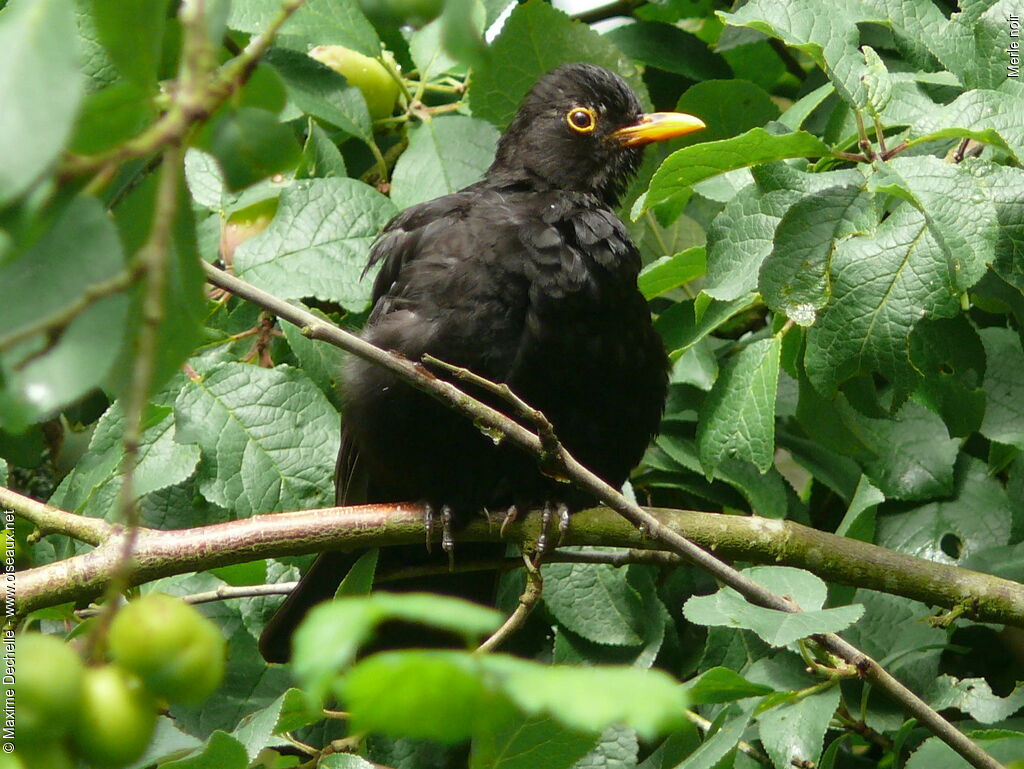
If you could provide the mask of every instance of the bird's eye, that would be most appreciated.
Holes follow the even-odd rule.
[[[567,113],[566,118],[569,125],[576,132],[584,134],[592,132],[595,129],[597,120],[596,113],[592,109],[584,107],[575,107]]]

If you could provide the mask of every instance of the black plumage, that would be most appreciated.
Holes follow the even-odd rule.
[[[458,192],[407,209],[389,223],[371,250],[370,266],[380,264],[373,291],[373,309],[363,334],[367,340],[417,361],[426,353],[511,387],[523,399],[546,414],[565,447],[606,482],[621,487],[657,429],[667,388],[667,359],[636,283],[641,257],[612,208],[640,164],[643,143],[701,128],[697,119],[671,113],[644,115],[636,96],[619,76],[587,64],[561,66],[537,82],[500,140],[495,160],[482,181]],[[541,474],[534,458],[511,446],[495,443],[465,418],[371,364],[353,357],[344,371],[343,436],[338,475],[338,503],[422,500],[436,512],[450,510],[457,521],[483,509],[530,508],[553,502],[576,510],[592,501],[569,485]],[[351,557],[335,554],[321,559],[275,618],[263,639],[264,655],[282,657],[282,640],[310,603],[330,595]],[[489,402],[505,411],[509,407],[491,398]]]

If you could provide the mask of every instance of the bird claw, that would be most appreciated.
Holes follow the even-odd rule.
[[[568,531],[570,518],[568,506],[563,502],[554,505],[549,501],[543,505],[541,517],[541,532],[537,543],[538,555],[543,555],[548,550],[548,533],[557,514],[557,522],[555,548],[560,545]]]
[[[454,571],[454,555],[455,545],[452,533],[453,521],[453,512],[449,505],[443,505],[441,512],[442,534],[442,548],[447,555],[448,561],[449,571]]]
[[[500,526],[499,533],[502,538],[505,538],[508,525],[514,522],[518,519],[519,511],[517,505],[513,504],[507,510]]]

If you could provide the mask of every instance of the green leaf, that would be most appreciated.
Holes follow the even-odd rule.
[[[865,472],[871,480],[889,499],[917,500],[949,495],[953,490],[954,465],[960,443],[957,439],[949,437],[947,429],[939,417],[911,400],[891,419],[871,419],[861,416],[854,423],[860,427],[858,434],[873,450],[876,457],[864,462]]]
[[[745,569],[744,574],[770,590],[794,599],[804,611],[792,613],[763,608],[749,603],[731,588],[724,588],[709,596],[693,596],[684,604],[684,614],[689,621],[702,625],[750,629],[772,646],[781,647],[814,634],[840,631],[855,623],[864,611],[860,604],[830,609],[821,609],[826,597],[826,584],[810,573],[795,568],[774,566]]]
[[[110,57],[123,76],[134,84],[145,87],[155,86],[168,5],[167,0],[92,0],[93,15],[98,36]]]
[[[755,294],[746,294],[730,301],[720,301],[703,294],[698,297],[708,301],[701,301],[699,317],[697,304],[693,299],[676,303],[658,317],[655,323],[655,328],[662,337],[666,347],[671,351],[670,356],[674,361],[680,357],[695,344],[712,332],[724,322],[754,305],[757,298]]]
[[[28,250],[9,254],[0,267],[0,281],[6,298],[0,305],[0,338],[63,311],[86,292],[119,275],[124,268],[124,254],[114,226],[97,199],[83,196],[72,200]],[[99,299],[71,321],[50,348],[43,334],[33,335],[0,357],[9,396],[23,403],[32,422],[77,399],[101,383],[116,358],[127,331],[128,297],[122,291]],[[68,269],[69,254],[74,254],[74,269]]]
[[[962,756],[936,737],[930,737],[912,754],[905,765],[906,769],[966,769],[969,765]],[[1017,732],[1006,732],[989,739],[985,739],[977,735],[972,735],[972,741],[998,762],[1009,765],[1024,755],[1024,734]]]
[[[543,601],[558,623],[575,633],[595,643],[619,646],[639,646],[643,641],[645,614],[642,598],[628,581],[626,570],[607,565],[562,563],[542,565],[542,572],[545,582]]]
[[[638,69],[610,43],[584,24],[574,20],[542,0],[528,0],[513,11],[492,46],[490,60],[474,72],[469,91],[469,101],[474,115],[503,127],[509,122],[529,89],[539,77],[561,64],[573,62],[584,62],[600,65],[623,76],[646,105],[649,101]]]
[[[923,375],[916,392],[917,400],[943,418],[951,437],[966,437],[979,430],[986,410],[986,394],[981,388],[981,381],[986,369],[986,354],[978,333],[964,314],[947,319],[924,320],[916,325],[909,340],[911,363]]]
[[[375,58],[380,54],[380,41],[375,30],[360,9],[356,0],[307,0],[292,16],[281,30],[281,36],[294,39],[303,45],[295,45],[305,50],[315,45],[341,45]],[[281,10],[281,0],[247,0],[232,3],[228,24],[232,29],[252,34],[262,32]]]
[[[762,696],[773,691],[771,687],[749,681],[730,669],[723,667],[713,667],[688,683],[686,687],[688,695],[692,704],[718,704],[751,697]]]
[[[352,596],[322,604],[311,611],[295,635],[293,664],[296,678],[308,689],[321,697],[336,675],[351,665],[360,646],[369,640],[379,623],[393,619],[419,623],[475,638],[495,630],[503,619],[499,612],[460,599],[425,593],[393,594],[377,592],[364,596]]]
[[[928,41],[929,46],[938,58],[968,89],[995,88],[1008,79],[1008,52],[1011,42],[1011,28],[1007,20],[1010,15],[1021,10],[1010,0],[994,1],[961,6],[961,13],[953,13],[941,33]]]
[[[830,270],[833,301],[820,312],[817,323],[808,331],[805,364],[810,381],[823,393],[830,394],[842,382],[860,373],[878,371],[895,386],[897,401],[911,390],[915,375],[908,358],[908,337],[917,321],[926,317],[950,317],[958,311],[956,279],[946,253],[933,234],[924,215],[910,206],[902,206],[884,221],[873,236],[856,236],[840,242],[833,252]]]
[[[820,5],[814,0],[791,0],[783,5],[769,0],[754,0],[732,13],[718,13],[727,24],[748,27],[778,38],[810,56],[826,73],[838,92],[849,105],[861,105],[866,102],[865,85],[861,80],[867,70],[863,57],[857,49],[861,38],[856,23],[865,21],[886,22],[886,17],[880,13],[872,13],[869,4],[851,0],[844,0],[830,5],[827,19],[822,18]]]
[[[998,224],[993,267],[996,274],[1024,294],[1024,169],[998,165],[984,160],[970,159],[961,164],[974,175],[979,185],[995,207]]]
[[[813,325],[819,309],[828,302],[828,286],[827,271],[829,260],[838,240],[856,234],[870,234],[875,230],[876,222],[872,195],[860,185],[829,188],[799,200],[784,212],[774,233],[772,253],[761,264],[758,288],[769,307],[804,326]]]
[[[918,143],[943,138],[968,137],[1009,150],[1019,162],[1024,158],[1024,125],[1018,118],[1024,108],[1024,87],[1013,87],[1008,80],[1006,85],[998,90],[970,90],[947,105],[935,107],[912,126],[910,134]]]
[[[308,114],[336,126],[346,133],[368,144],[373,142],[372,122],[365,98],[359,89],[347,83],[346,79],[329,67],[303,53],[285,49],[271,49],[264,59],[281,77],[284,82],[289,98],[296,107]]]
[[[720,56],[711,52],[706,43],[694,35],[668,23],[641,20],[631,24],[621,25],[603,35],[629,57],[646,65],[681,75],[695,81],[702,81],[727,78],[731,75],[728,65]]]
[[[871,182],[878,189],[907,199],[924,214],[934,238],[946,252],[958,286],[964,290],[974,285],[985,273],[987,266],[994,260],[997,235],[997,213],[994,205],[973,174],[958,164],[947,163],[934,156],[895,158]]]
[[[463,116],[442,116],[419,124],[409,130],[409,145],[396,162],[391,181],[391,199],[400,209],[457,191],[480,180],[492,161],[499,134],[491,124],[478,118]]]
[[[982,678],[957,679],[948,675],[941,675],[934,683],[927,693],[927,701],[934,709],[941,710],[952,707],[968,715],[980,723],[991,724],[1004,720],[1013,715],[1024,706],[1024,685],[1019,684],[1005,698],[995,695],[987,681]]]
[[[998,481],[988,475],[986,465],[979,460],[968,458],[958,464],[955,491],[951,498],[934,501],[901,513],[892,513],[879,517],[876,543],[882,546],[943,563],[955,563],[981,550],[1008,544],[1012,514],[1007,493]]]
[[[678,207],[689,198],[692,185],[724,172],[768,162],[797,157],[819,157],[829,154],[829,149],[816,137],[803,131],[779,135],[770,133],[762,128],[755,128],[743,134],[727,139],[684,147],[668,157],[652,178],[645,205],[649,208],[668,203]]]
[[[716,80],[706,79],[688,88],[678,100],[675,110],[695,115],[705,122],[707,128],[671,142],[673,147],[708,142],[732,137],[761,126],[779,117],[779,109],[768,93],[760,87],[745,80]]]
[[[837,535],[868,542],[873,542],[876,525],[875,520],[877,506],[886,500],[884,494],[875,487],[866,476],[861,475],[853,497],[848,506],[847,511],[836,530]]]
[[[517,716],[495,732],[488,732],[478,735],[474,740],[471,756],[470,769],[533,769],[542,763],[546,769],[570,769],[594,746],[595,736],[591,730],[581,732],[567,728],[550,717],[531,717]]]
[[[291,129],[282,123],[269,111],[251,107],[242,107],[235,112],[222,117],[210,126],[203,145],[218,161],[229,189],[237,191],[273,174],[293,168],[298,160],[301,150]]]
[[[985,328],[980,333],[987,361],[983,385],[986,397],[986,404],[980,432],[991,440],[1015,446],[1024,450],[1024,368],[1024,353],[1021,348],[1021,340],[1018,334],[1008,329],[996,328]]]
[[[371,245],[385,224],[397,211],[392,202],[369,186],[351,178],[302,179],[282,192],[277,215],[264,232],[242,244],[235,254],[235,268],[238,276],[283,298],[296,299],[312,296],[322,300],[335,301],[354,311],[363,309],[369,303],[372,281],[361,279]]]
[[[758,272],[764,260],[772,253],[774,233],[785,212],[801,198],[801,193],[787,189],[763,191],[756,185],[750,185],[730,200],[708,229],[708,274],[704,288],[705,292],[719,300],[731,300],[756,289]]]
[[[865,71],[861,76],[861,80],[864,85],[864,103],[856,105],[859,109],[865,109],[869,115],[879,119],[892,98],[893,89],[891,77],[883,61],[872,47],[866,45],[860,48],[865,61]]]
[[[735,712],[736,708],[719,716],[716,720],[720,725],[717,731],[702,742],[699,747],[687,756],[685,760],[672,769],[713,769],[721,765],[730,752],[735,751],[738,743],[742,738],[750,721],[753,709],[752,705]]]
[[[595,747],[584,757],[572,765],[572,769],[635,769],[639,752],[639,743],[635,730],[620,726],[611,726],[604,730]]]
[[[702,408],[697,434],[701,463],[710,477],[723,459],[729,458],[749,461],[763,473],[772,466],[775,451],[774,428],[775,406],[781,346],[781,339],[773,337],[749,344],[730,360],[721,372]]]
[[[198,444],[203,454],[197,476],[203,497],[242,516],[281,510],[307,509],[327,504],[333,499],[333,481],[331,469],[339,446],[339,415],[304,373],[283,365],[271,370],[234,362],[210,363],[197,359],[193,361],[195,373],[176,400],[177,442]]]
[[[821,755],[825,733],[840,702],[840,688],[836,685],[802,698],[795,702],[778,705],[758,715],[759,731],[762,744],[775,765],[779,767],[786,766],[817,764]]]
[[[297,172],[297,178],[312,178],[347,177],[348,173],[344,159],[337,146],[328,135],[314,120],[310,119],[308,124],[307,139],[304,147],[302,161]]]
[[[691,247],[672,256],[664,256],[644,267],[637,279],[637,285],[645,299],[649,300],[681,286],[703,275],[706,271],[705,247]]]
[[[0,105],[0,156],[4,159],[0,167],[0,209],[17,198],[42,176],[57,158],[71,132],[83,89],[79,66],[78,38],[72,4],[64,0],[12,0],[0,15]]]
[[[87,96],[82,105],[70,146],[73,152],[85,154],[100,152],[136,135],[152,122],[155,114],[148,91],[128,81],[121,81]]]
[[[197,756],[160,764],[167,769],[245,769],[249,764],[249,759],[243,746],[232,736],[218,729],[210,737],[208,742]]]
[[[371,763],[358,755],[336,753],[322,758],[318,763],[318,769],[375,769],[376,765]]]
[[[344,359],[344,353],[333,345],[307,338],[299,327],[286,322],[280,324],[285,337],[301,368],[330,400],[338,406],[338,385]],[[297,304],[321,318],[329,320],[324,313],[315,308],[311,309]]]

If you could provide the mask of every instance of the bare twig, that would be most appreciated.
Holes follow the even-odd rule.
[[[526,570],[526,583],[524,590],[519,599],[517,607],[501,626],[476,649],[476,653],[484,653],[494,650],[524,624],[527,618],[542,596],[543,580],[539,568],[532,562],[528,556],[524,555],[522,559]]]
[[[21,517],[33,523],[44,535],[50,533],[60,533],[91,545],[99,545],[111,537],[118,530],[101,519],[87,517],[74,514],[37,501],[0,485],[0,506],[13,511]]]

